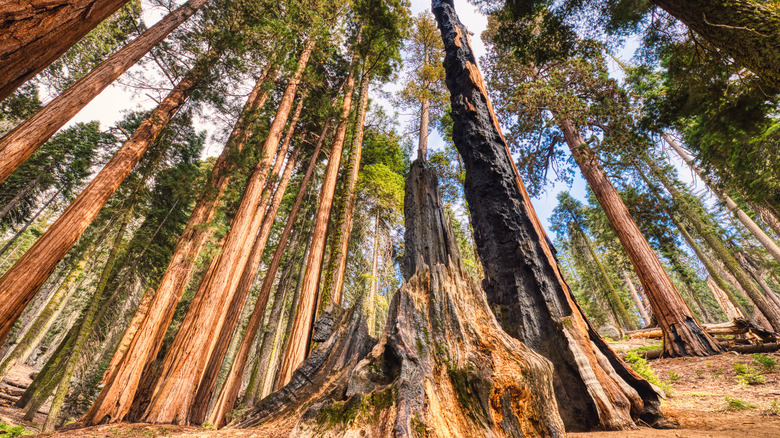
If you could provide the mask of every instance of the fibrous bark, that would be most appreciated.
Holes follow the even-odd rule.
[[[0,279],[0,343],[4,340],[10,329],[25,307],[53,271],[56,266],[96,216],[102,207],[132,170],[164,127],[186,100],[189,94],[199,83],[199,78],[207,69],[206,65],[201,63],[188,73],[137,129],[130,138],[62,214],[21,258]]]
[[[754,0],[651,0],[654,4],[662,8],[715,46],[726,51],[733,58],[755,73],[773,87],[780,88],[780,13],[770,4]]]
[[[190,0],[115,53],[40,110],[36,114],[9,133],[0,140],[0,183],[4,181],[9,175],[75,115],[123,73],[132,66],[161,41],[205,4],[209,0]],[[116,0],[108,1],[102,0],[91,3],[116,3]],[[0,78],[4,77],[2,67],[0,67]],[[0,65],[4,64],[0,53]],[[85,3],[83,0],[71,3]]]
[[[644,326],[648,326],[650,323],[650,319],[644,305],[641,300],[633,283],[627,271],[622,269],[622,274],[629,290],[636,307],[639,312],[643,322]]]
[[[146,315],[132,340],[125,350],[117,352],[122,357],[115,361],[114,371],[107,375],[104,387],[90,409],[79,421],[87,425],[121,421],[129,413],[145,367],[154,360],[161,348],[166,330],[173,317],[176,306],[190,279],[202,247],[211,235],[211,230],[207,225],[212,219],[226,189],[239,157],[252,131],[251,126],[255,112],[263,106],[268,96],[268,90],[264,87],[267,78],[275,77],[277,67],[271,67],[263,72],[251,92],[224,148],[213,168],[205,189],[196,204],[180,237],[167,268],[155,292]]]
[[[419,159],[412,165],[407,181],[405,204],[406,240],[403,269],[406,282],[392,300],[388,321],[381,339],[375,344],[368,336],[360,301],[342,317],[327,313],[318,322],[318,327],[327,327],[326,319],[336,323],[333,333],[316,348],[285,387],[266,398],[240,423],[238,427],[258,427],[260,435],[271,431],[282,436],[368,436],[372,437],[467,436],[515,437],[520,436],[563,437],[563,424],[558,414],[551,384],[552,370],[549,362],[503,331],[490,310],[483,292],[465,271],[449,221],[445,220],[434,172]]]
[[[101,22],[122,7],[129,0],[57,0],[51,1],[31,0],[11,0],[3,3],[0,13],[0,101],[6,98],[17,88],[49,65]]]
[[[561,416],[568,430],[611,429],[631,429],[639,417],[649,424],[658,424],[665,420],[659,410],[659,395],[655,388],[632,371],[606,344],[586,320],[562,277],[542,227],[513,163],[492,107],[467,36],[468,32],[458,19],[451,0],[434,0],[432,9],[438,20],[446,51],[445,64],[447,86],[451,93],[455,145],[463,159],[466,169],[465,192],[471,214],[475,238],[485,274],[483,285],[488,301],[504,330],[551,361],[554,368],[553,382]]]

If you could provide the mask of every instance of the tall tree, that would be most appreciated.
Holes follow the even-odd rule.
[[[452,96],[453,138],[466,168],[465,192],[472,218],[477,245],[485,272],[483,284],[488,301],[504,330],[550,360],[555,368],[553,383],[561,416],[568,430],[585,430],[593,428],[618,429],[632,428],[638,416],[650,425],[663,421],[658,396],[652,386],[632,372],[615,354],[592,328],[582,314],[563,279],[544,232],[513,162],[477,66],[466,29],[457,18],[452,1],[434,0],[432,9],[439,23],[446,52],[445,65],[447,84]]]

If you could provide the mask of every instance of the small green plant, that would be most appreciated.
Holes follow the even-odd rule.
[[[697,379],[705,379],[704,370],[699,369],[695,369],[694,372],[696,376]]]
[[[780,416],[780,402],[777,401],[779,400],[773,400],[769,405],[764,411],[764,415]]]
[[[681,375],[674,371],[673,371],[668,374],[668,378],[672,383],[676,383],[682,380],[683,378]]]
[[[625,359],[627,363],[631,364],[632,369],[642,376],[649,382],[655,385],[661,389],[667,394],[671,393],[671,389],[670,385],[660,379],[651,368],[646,359],[633,350],[628,352]]]
[[[723,371],[721,368],[717,368],[713,370],[712,371],[713,378],[718,378],[722,376],[723,375]]]
[[[32,434],[33,433],[21,425],[12,426],[0,421],[0,438],[13,438]]]
[[[730,411],[741,411],[755,409],[756,405],[731,397],[727,396],[725,399],[727,404],[726,409]]]
[[[764,372],[773,372],[777,365],[778,365],[778,361],[762,353],[752,354],[753,360],[762,366]]]
[[[206,430],[214,430],[216,429],[214,425],[212,423],[208,422],[204,422],[200,427],[201,429]]]
[[[741,363],[734,363],[734,369],[736,376],[737,381],[743,386],[762,384],[766,381],[765,377],[760,375],[756,369],[745,364]]]

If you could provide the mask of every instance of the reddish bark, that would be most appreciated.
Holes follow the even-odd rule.
[[[212,219],[234,170],[237,159],[251,133],[251,123],[254,113],[263,106],[269,94],[264,87],[267,78],[275,77],[276,67],[272,67],[262,74],[248,98],[222,153],[217,160],[204,190],[192,212],[166,270],[154,295],[147,314],[133,339],[116,364],[115,371],[107,376],[105,385],[96,400],[80,422],[89,425],[123,420],[129,413],[144,370],[155,358],[160,350],[166,330],[173,317],[176,306],[189,281],[201,248],[211,235],[210,228],[206,226]]]
[[[100,172],[62,214],[36,242],[0,279],[0,343],[4,340],[13,325],[25,307],[75,242],[96,216],[102,207],[132,170],[160,132],[184,102],[189,94],[198,84],[202,65],[192,70],[168,95],[139,127]]]

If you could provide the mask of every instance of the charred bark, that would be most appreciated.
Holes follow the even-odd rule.
[[[634,373],[599,336],[586,320],[562,277],[542,227],[518,174],[502,135],[468,39],[468,32],[456,16],[452,0],[434,0],[432,9],[438,21],[445,47],[446,82],[451,94],[455,145],[463,159],[466,169],[465,192],[471,214],[476,243],[485,274],[483,285],[488,301],[504,330],[551,361],[554,368],[553,382],[561,416],[568,430],[619,429],[633,428],[637,419],[659,425],[665,421],[659,410],[659,396],[656,388]]]
[[[392,300],[388,322],[378,344],[369,337],[359,302],[343,316],[326,313],[319,321],[318,327],[328,327],[328,318],[336,323],[332,334],[319,344],[285,387],[263,400],[258,407],[239,423],[239,427],[258,427],[260,433],[273,431],[279,435],[300,436],[489,436],[563,436],[563,425],[557,411],[551,383],[552,370],[549,362],[503,331],[490,310],[483,292],[465,271],[450,224],[444,216],[435,176],[421,159],[412,165],[407,181],[405,205],[406,229],[406,249],[403,267],[406,282]],[[326,333],[317,332],[318,341]]]

